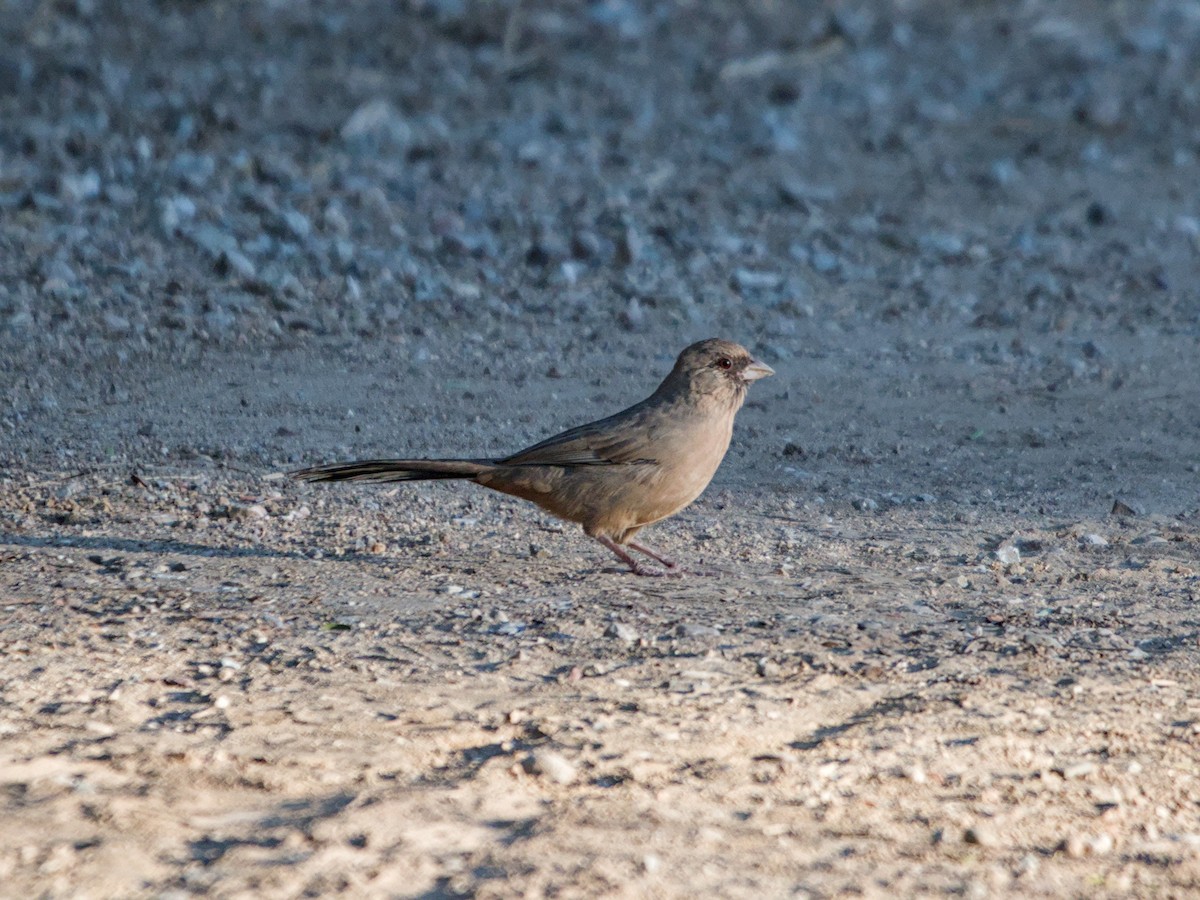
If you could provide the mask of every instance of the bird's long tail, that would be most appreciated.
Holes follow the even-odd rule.
[[[310,482],[337,481],[355,481],[373,483],[401,481],[452,479],[473,479],[493,468],[494,462],[487,460],[380,459],[322,465],[298,470],[287,473],[294,479]]]

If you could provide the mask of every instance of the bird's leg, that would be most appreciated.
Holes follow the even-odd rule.
[[[632,541],[627,541],[625,545],[636,551],[657,561],[670,570],[678,569],[678,563],[648,547]]]
[[[608,537],[601,535],[593,535],[593,537],[610,550],[629,567],[633,574],[644,577],[661,576],[669,573],[653,568],[646,567],[625,551],[623,547]]]

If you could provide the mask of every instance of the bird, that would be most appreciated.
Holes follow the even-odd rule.
[[[558,518],[580,524],[586,534],[610,550],[636,576],[680,575],[685,571],[676,562],[634,539],[642,528],[676,514],[698,498],[713,478],[730,445],[735,415],[743,405],[750,383],[776,373],[738,343],[712,338],[689,345],[679,355],[671,371],[649,397],[609,417],[575,427],[503,458],[420,459],[377,459],[320,465],[287,473],[303,482],[387,482],[461,479],[529,501]],[[629,551],[635,551],[658,565],[638,561]]]

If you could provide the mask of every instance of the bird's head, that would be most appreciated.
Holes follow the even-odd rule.
[[[685,390],[689,396],[696,398],[709,398],[732,405],[735,410],[741,406],[748,386],[751,382],[775,374],[773,369],[755,358],[743,347],[735,343],[719,339],[708,339],[691,345],[681,352],[672,371],[662,386]]]

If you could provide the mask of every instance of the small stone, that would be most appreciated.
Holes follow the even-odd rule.
[[[221,252],[217,264],[218,271],[234,274],[243,279],[254,279],[257,274],[256,266],[245,254],[235,249],[226,249]]]
[[[194,218],[197,210],[195,203],[188,197],[180,195],[164,199],[160,203],[160,211],[159,218],[160,224],[164,231],[171,235],[181,224]]]
[[[517,636],[523,633],[528,627],[525,623],[518,621],[507,621],[496,624],[489,629],[489,633],[505,636]]]
[[[1168,540],[1164,538],[1159,534],[1152,532],[1146,534],[1137,536],[1130,541],[1131,545],[1158,545],[1169,544]]]
[[[1078,834],[1070,836],[1062,841],[1057,848],[1071,858],[1081,858],[1085,856],[1087,851],[1087,838],[1085,835]]]
[[[637,641],[639,637],[637,630],[625,623],[618,621],[613,621],[607,627],[604,633],[605,637],[618,639],[630,643]]]
[[[813,270],[823,275],[832,275],[839,271],[842,267],[841,259],[834,253],[820,246],[814,246],[811,250],[809,260]]]
[[[701,624],[691,623],[679,623],[674,630],[677,636],[690,638],[719,636],[721,633],[720,629],[715,627]]]
[[[852,501],[852,507],[858,511],[867,512],[872,512],[878,510],[878,503],[874,499],[868,498],[859,498]]]
[[[78,203],[94,199],[99,196],[101,189],[101,182],[98,173],[92,169],[84,173],[76,175],[64,175],[60,180],[60,193],[64,200],[71,203]]]
[[[293,209],[289,209],[283,213],[283,222],[292,235],[301,240],[305,239],[311,234],[312,226],[310,220],[302,213]]]
[[[1124,516],[1139,516],[1145,514],[1140,506],[1130,501],[1125,500],[1117,497],[1114,501],[1111,511],[1111,515]]]
[[[343,141],[352,142],[367,140],[394,145],[400,147],[406,146],[412,141],[413,133],[410,124],[391,103],[383,99],[374,99],[359,106],[346,121],[341,130]]]
[[[1014,873],[1018,878],[1032,876],[1036,876],[1040,868],[1040,860],[1035,854],[1026,854],[1018,863],[1015,868]]]
[[[1064,767],[1061,771],[1062,777],[1067,780],[1082,778],[1089,776],[1097,770],[1097,766],[1094,762],[1084,761]]]
[[[645,324],[646,317],[643,309],[637,297],[631,297],[628,302],[625,310],[618,315],[618,321],[623,328],[628,331],[636,331],[642,328]]]
[[[558,752],[548,749],[539,749],[529,756],[523,765],[528,773],[541,776],[557,784],[570,784],[576,780],[578,774],[576,766]]]
[[[208,223],[202,223],[187,230],[186,235],[195,245],[204,251],[214,260],[219,259],[224,253],[238,252],[238,242],[234,236]]]
[[[1079,542],[1085,546],[1102,547],[1108,546],[1108,541],[1100,535],[1095,533],[1088,533],[1083,535],[1079,538]]]
[[[1080,858],[1105,855],[1113,849],[1114,843],[1113,838],[1108,834],[1093,835],[1078,833],[1072,835],[1060,843],[1059,848],[1072,858]]]
[[[38,872],[43,875],[55,874],[75,867],[77,859],[77,852],[71,844],[63,843],[53,847],[38,867]]]
[[[216,168],[216,161],[211,155],[188,152],[182,152],[171,161],[169,168],[172,175],[178,178],[193,188],[199,188],[205,185],[215,172]]]
[[[989,169],[988,175],[995,186],[1004,187],[1009,186],[1016,182],[1020,173],[1018,166],[1011,158],[1001,158],[993,162]]]
[[[931,232],[920,237],[918,242],[921,249],[926,252],[946,258],[960,257],[965,251],[965,243],[962,238],[952,234],[943,232]]]
[[[759,677],[768,678],[779,676],[781,669],[780,665],[766,656],[757,661],[756,666],[756,672]]]
[[[1021,557],[1019,549],[1016,546],[1009,544],[999,546],[994,553],[995,558],[1002,564],[1006,566],[1014,565],[1020,562]]]
[[[129,319],[111,312],[106,312],[103,316],[103,321],[106,328],[111,334],[124,334],[130,331],[131,325]]]
[[[41,290],[46,296],[57,299],[66,299],[72,292],[72,288],[70,284],[62,279],[56,277],[46,278],[41,287]]]
[[[778,289],[782,284],[784,279],[782,275],[772,272],[764,272],[740,268],[734,271],[732,279],[733,286],[740,292],[744,293],[758,291]]]
[[[983,823],[979,823],[965,829],[963,838],[966,843],[984,847],[995,847],[998,843],[997,837],[989,825]]]

